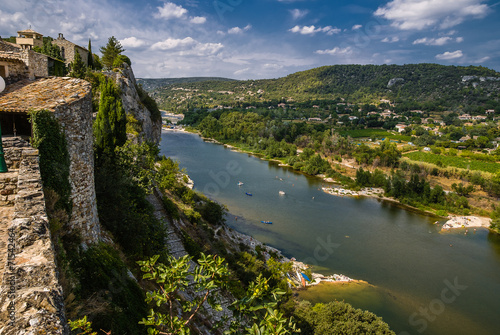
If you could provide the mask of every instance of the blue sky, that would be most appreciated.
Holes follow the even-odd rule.
[[[151,0],[87,0],[83,1],[61,0],[0,0],[0,36],[14,36],[17,30],[29,27],[45,35],[56,37],[61,31],[67,39],[86,47],[90,37],[94,53],[107,41],[108,36],[114,36],[120,40],[132,62],[136,76],[153,78],[166,77],[215,76],[242,79],[278,78],[299,71],[325,65],[344,64],[385,64],[436,63],[448,65],[481,65],[500,71],[500,2],[479,0],[357,0],[346,2],[327,0],[214,0],[205,1],[189,0],[155,1]]]

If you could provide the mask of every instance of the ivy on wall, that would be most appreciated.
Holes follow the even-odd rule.
[[[46,110],[30,111],[29,113],[33,136],[31,140],[32,147],[39,149],[40,164],[39,162],[43,183],[45,189],[51,189],[57,193],[59,198],[55,206],[56,209],[64,209],[71,217],[72,204],[70,199],[71,191],[71,187],[69,179],[70,171],[70,160],[67,148],[67,142],[63,131],[52,113]]]

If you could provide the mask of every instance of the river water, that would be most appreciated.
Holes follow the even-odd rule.
[[[324,183],[321,179],[307,176],[247,154],[234,152],[220,145],[204,142],[198,135],[168,131],[162,134],[161,153],[178,161],[195,182],[195,189],[226,205],[229,211],[227,222],[229,226],[280,250],[287,256],[314,265],[314,271],[326,274],[340,273],[370,283],[341,285],[323,284],[300,293],[301,297],[313,302],[346,301],[356,307],[369,310],[382,317],[399,334],[500,334],[500,237],[483,229],[445,233],[439,232],[443,221],[435,225],[437,218],[406,210],[394,204],[371,198],[356,198],[332,196],[319,190]],[[272,221],[274,224],[264,224],[260,221]],[[279,191],[284,191],[285,195],[279,195]]]

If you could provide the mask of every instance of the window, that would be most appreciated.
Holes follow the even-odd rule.
[[[6,66],[0,65],[0,75],[1,77],[6,78],[7,76],[7,70]]]
[[[65,60],[65,48],[63,47],[61,47],[61,55],[63,60]]]

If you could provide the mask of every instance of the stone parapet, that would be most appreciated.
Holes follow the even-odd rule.
[[[45,203],[39,166],[38,150],[29,148],[23,150],[18,179],[18,188],[15,200],[15,210],[13,219],[8,227],[7,257],[0,289],[0,334],[5,335],[34,334],[68,334],[67,325],[64,310],[62,289],[58,282],[54,249],[51,240],[48,221],[45,209]]]
[[[29,146],[28,142],[24,141],[21,137],[2,137],[2,140],[4,152],[4,156],[8,170],[16,169],[15,170],[19,169],[20,164],[22,156],[22,151]]]
[[[56,107],[54,112],[56,118],[59,122],[64,130],[66,136],[68,152],[70,156],[70,170],[71,198],[73,206],[70,222],[71,228],[81,232],[83,241],[89,243],[95,243],[100,240],[101,232],[97,210],[96,197],[94,179],[94,161],[93,142],[92,119],[92,106],[91,93],[89,88],[86,95],[71,103]]]

